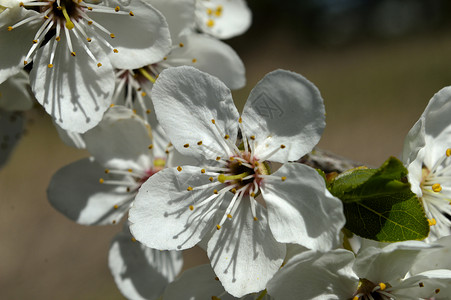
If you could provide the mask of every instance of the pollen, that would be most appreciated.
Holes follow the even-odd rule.
[[[104,179],[102,178],[100,178],[99,181],[99,183],[103,184],[104,183]]]
[[[255,221],[258,221],[258,218],[257,217],[253,217],[254,222]]]
[[[207,8],[206,12],[207,12],[208,15],[212,15],[213,14],[213,10],[211,8]]]
[[[438,183],[436,183],[432,185],[432,190],[435,192],[440,192],[442,189],[441,185]]]
[[[213,192],[214,194],[218,194],[218,190],[217,192],[216,188]]]
[[[213,177],[209,177],[209,179],[212,183],[214,179]]]
[[[232,188],[230,191],[235,194],[237,192],[236,188]]]
[[[190,205],[189,208],[192,212],[194,208],[193,205]]]
[[[359,296],[354,296],[352,300],[359,300]]]
[[[213,27],[215,23],[213,19],[209,19],[206,23],[207,26],[209,27]]]
[[[134,171],[131,169],[126,170],[131,173]]]
[[[217,156],[216,159],[218,161],[222,158],[219,156]]]
[[[201,173],[203,174],[207,171],[205,169],[201,169]]]
[[[441,291],[440,290],[438,287],[434,292],[437,294]]]
[[[217,230],[220,230],[221,228],[221,227],[218,223],[216,226]]]
[[[107,174],[111,171],[108,169],[106,169],[104,170],[105,174]]]
[[[180,166],[178,166],[177,169],[180,173],[182,171],[182,167]]]
[[[61,40],[60,36],[58,36],[54,39],[58,42]]]
[[[281,179],[283,181],[284,181],[288,178],[286,176],[282,176]]]
[[[37,41],[36,39],[32,41],[34,45],[35,44],[38,43],[38,39]]]
[[[238,122],[241,123],[242,123],[242,118],[240,116]]]
[[[224,139],[229,139],[230,137],[227,133],[224,137]]]
[[[232,215],[231,214],[227,214],[227,217],[230,219],[232,219]]]
[[[211,120],[212,124],[216,124],[215,119],[213,119]]]
[[[429,226],[433,226],[437,224],[436,220],[433,218],[432,219],[428,219]]]
[[[451,148],[448,148],[446,151],[446,155],[447,157],[451,156]]]
[[[85,39],[89,42],[93,41],[92,40],[92,39],[88,37],[88,38]]]
[[[146,114],[150,114],[151,112],[150,108],[149,110],[148,108],[146,111]]]
[[[280,147],[282,149],[286,148],[286,146],[282,144]]]
[[[99,66],[99,68],[103,65],[99,62],[97,65],[98,68]]]
[[[112,32],[110,35],[111,38],[115,38],[115,36]]]
[[[110,104],[110,107],[114,107],[116,105],[114,104]]]
[[[118,50],[117,49],[113,49],[114,54],[115,53],[118,53]]]
[[[131,239],[132,242],[136,242],[137,241],[133,236]]]
[[[48,64],[48,68],[52,68],[53,66],[53,64]]]
[[[73,50],[73,52],[71,52],[71,54],[74,58],[76,55],[76,54]]]
[[[179,47],[182,47],[180,48],[184,47],[184,44],[183,43],[179,43]]]
[[[114,205],[114,209],[118,209],[120,207],[118,205]]]
[[[25,60],[24,63],[24,65],[27,65],[28,63],[29,62]]]
[[[253,199],[255,197],[255,193],[253,192],[251,192],[250,195]]]
[[[116,6],[115,9],[116,12],[119,12],[120,11],[120,7],[118,6]]]
[[[193,189],[190,185],[187,189],[187,191],[192,191]]]
[[[131,10],[129,13],[130,16],[134,16],[134,14]]]
[[[256,136],[255,138],[255,135],[254,135],[250,136],[251,141],[252,140],[255,140]]]
[[[381,282],[382,283],[379,283],[380,288],[382,291],[386,289],[386,284]]]
[[[192,63],[196,63],[197,61],[197,59],[193,58],[192,61]]]
[[[184,148],[188,148],[189,146],[188,142],[187,144],[184,144],[183,146]]]
[[[196,143],[198,144],[196,145],[200,145],[198,146],[202,145],[202,141],[200,141]]]
[[[145,97],[147,95],[146,92],[142,92],[141,95],[143,97]],[[149,112],[150,112],[150,111],[149,110]]]
[[[113,219],[112,224],[116,224],[116,220],[114,220]]]
[[[424,287],[424,283],[423,282],[419,282],[419,287]]]

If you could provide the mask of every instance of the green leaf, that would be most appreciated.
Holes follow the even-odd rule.
[[[347,220],[345,228],[362,237],[379,241],[390,242],[409,240],[420,240],[426,238],[429,232],[429,225],[420,200],[410,189],[410,184],[406,181],[407,170],[398,159],[391,157],[378,169],[369,169],[359,168],[350,170],[339,175],[334,181],[329,184],[329,189],[332,194],[343,201],[345,215]]]

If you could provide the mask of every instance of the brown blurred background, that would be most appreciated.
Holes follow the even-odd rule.
[[[437,0],[372,0],[284,0],[248,0],[254,15],[253,26],[246,34],[228,41],[242,58],[247,69],[248,86],[234,93],[238,106],[242,107],[251,88],[267,73],[279,67],[300,73],[316,84],[325,99],[327,115],[327,126],[319,147],[370,165],[378,165],[391,155],[397,155],[401,152],[404,136],[420,115],[432,95],[443,87],[451,84],[451,25],[446,21],[451,16],[447,2]],[[86,152],[69,148],[59,140],[48,116],[41,111],[36,110],[27,114],[30,120],[25,137],[20,142],[9,162],[0,172],[0,299],[124,299],[116,288],[107,266],[107,256],[110,240],[120,230],[119,226],[97,227],[85,227],[73,223],[50,207],[46,198],[46,188],[53,173],[64,165],[87,155]],[[195,249],[187,253],[188,266],[197,263],[198,254]]]

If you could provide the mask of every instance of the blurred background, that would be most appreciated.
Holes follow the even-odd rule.
[[[253,26],[244,35],[227,41],[240,55],[247,69],[248,87],[234,93],[237,106],[242,107],[252,87],[267,73],[278,68],[292,70],[305,76],[319,88],[325,101],[327,114],[327,126],[319,147],[369,165],[377,166],[390,156],[398,156],[402,149],[404,137],[423,111],[429,99],[441,88],[451,84],[451,17],[450,1],[441,0],[248,0],[253,13]],[[53,173],[64,165],[86,156],[86,152],[67,147],[59,139],[48,116],[38,109],[28,113],[27,133],[19,143],[9,162],[0,172],[0,299],[124,299],[117,289],[107,267],[107,256],[111,238],[121,230],[121,226],[85,227],[73,223],[50,207],[46,198],[46,188]],[[187,267],[206,261],[202,253],[194,249],[187,252],[185,256]]]

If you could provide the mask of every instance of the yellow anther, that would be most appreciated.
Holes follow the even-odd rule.
[[[118,53],[118,50],[117,49],[113,49],[114,54],[115,53]]]
[[[103,184],[104,183],[104,179],[102,178],[100,178],[99,181],[99,183]]]
[[[164,57],[163,60],[167,60],[167,57]]]
[[[217,230],[220,230],[221,228],[221,227],[218,223],[216,226]]]
[[[131,190],[130,187],[127,187],[126,190],[128,192],[132,191]]]
[[[197,61],[197,59],[193,58],[192,61],[192,63],[196,63]]]
[[[441,185],[438,183],[436,183],[432,185],[432,190],[435,192],[440,192],[442,189]]]
[[[207,12],[208,15],[212,15],[213,14],[213,10],[211,8],[207,8],[206,12]]]
[[[134,14],[131,10],[129,13],[130,16],[134,16]]]
[[[218,190],[217,192],[216,188],[213,192],[214,194],[218,194]]]
[[[53,64],[48,64],[48,68],[52,68],[53,66]]]
[[[58,42],[61,40],[60,36],[58,36],[54,39]]]
[[[254,222],[255,221],[258,221],[258,218],[257,217],[253,217]]]
[[[184,47],[184,44],[183,43],[179,43],[179,47]]]
[[[151,112],[150,108],[149,110],[148,108],[146,111],[146,114],[150,114]]]
[[[119,12],[120,11],[120,7],[118,6],[116,6],[115,9],[116,12]]]
[[[230,137],[227,133],[224,137],[224,139],[229,139]]]
[[[213,27],[214,25],[215,24],[213,19],[209,19],[206,24],[208,27]]]
[[[118,209],[120,207],[118,205],[114,205],[114,209]]]
[[[252,140],[255,140],[256,136],[255,138],[255,135],[254,135],[250,136],[251,141]]]
[[[200,145],[198,146],[202,145],[202,141],[200,141],[196,143],[198,144],[196,145]]]
[[[148,149],[153,149],[153,144],[150,144],[148,147]]]
[[[438,294],[440,291],[440,290],[438,287],[437,290],[436,288],[434,292],[436,293],[434,294]]]
[[[419,282],[419,287],[424,287],[424,283],[423,282]]]
[[[45,20],[49,19],[49,17],[50,16],[46,15],[44,17]]]
[[[8,26],[7,30],[10,31],[14,30],[13,29],[13,27],[12,26]]]
[[[209,179],[212,183],[214,179],[213,177],[209,177]]]
[[[222,158],[218,156],[216,158],[217,162],[218,161]]]
[[[184,148],[188,148],[189,146],[188,142],[187,144],[184,144],[183,146]]]
[[[193,205],[190,205],[189,208],[192,212],[194,208]]]
[[[359,300],[360,297],[358,296],[354,296],[352,300]]]
[[[110,35],[111,38],[115,38],[115,36],[112,32]]]
[[[115,106],[115,104],[110,104],[110,108]]]
[[[136,242],[137,241],[133,236],[131,239],[132,242]]]
[[[215,14],[216,17],[220,17],[222,14],[223,8],[220,4],[216,9]]]
[[[27,65],[28,63],[29,62],[25,60],[24,63],[24,65]]]
[[[113,219],[112,224],[116,224],[116,220],[114,220]]]
[[[71,54],[74,58],[76,55],[76,54],[73,50],[73,52],[71,52]]]
[[[446,151],[446,155],[447,157],[451,156],[451,148],[448,148]]]
[[[92,40],[92,39],[88,37],[88,38],[85,39],[89,42],[93,41]]]
[[[34,40],[32,41],[34,44],[38,43],[38,40]]]
[[[242,118],[240,116],[238,122],[241,123],[242,123]]]
[[[253,199],[255,197],[255,193],[253,192],[251,192],[250,195]]]
[[[134,171],[131,169],[126,170],[131,173]]]
[[[286,176],[282,176],[281,179],[283,181],[284,181],[288,178]]]
[[[91,7],[87,7],[88,10],[91,11],[94,9]]]
[[[227,217],[230,219],[232,219],[232,215],[231,214],[227,214]]]
[[[280,147],[282,149],[286,148],[286,146],[282,144]]]
[[[216,279],[214,280],[219,281],[219,278],[217,277],[214,278]]]
[[[99,68],[103,65],[99,62],[97,65],[98,68],[99,66]]]
[[[429,226],[433,226],[437,224],[436,220],[433,218],[432,219],[428,219]]]
[[[201,173],[203,174],[207,171],[205,169],[201,169]]]
[[[147,95],[146,92],[142,92],[141,95],[143,97],[145,97]]]
[[[187,189],[187,191],[192,191],[193,189],[190,185]]]
[[[381,282],[381,283],[378,284],[380,288],[381,291],[382,289],[382,291],[386,289],[386,284]]]
[[[107,174],[111,171],[109,169],[105,169],[104,172],[106,174]]]
[[[232,188],[230,191],[235,194],[237,192],[236,188]]]
[[[180,173],[182,171],[182,167],[180,166],[178,166],[177,169]]]
[[[212,119],[211,121],[214,125],[215,123],[215,119]]]
[[[93,21],[88,21],[88,23],[87,21],[88,25],[92,25],[93,23]]]

